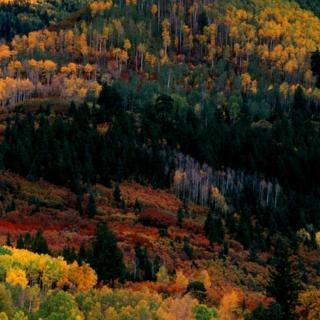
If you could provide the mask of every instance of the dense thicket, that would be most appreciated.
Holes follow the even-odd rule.
[[[25,0],[23,1],[0,1],[0,39],[11,40],[16,34],[26,34],[32,31],[41,29],[51,24],[57,23],[63,19],[67,18],[69,14],[83,7],[88,2],[85,0],[73,0],[69,1],[53,0],[46,1],[40,0],[41,1],[33,0]]]
[[[137,112],[129,111],[118,91],[111,86],[104,86],[99,99],[99,105],[89,107],[86,103],[78,107],[72,104],[67,114],[55,114],[44,108],[36,114],[19,114],[8,122],[4,141],[1,146],[3,167],[32,179],[44,178],[57,184],[68,186],[80,196],[83,191],[83,186],[98,183],[109,185],[111,180],[118,181],[131,178],[158,187],[170,186],[175,168],[176,149],[216,168],[228,166],[252,173],[258,172],[268,177],[277,177],[283,191],[276,207],[260,208],[259,199],[255,198],[250,190],[245,188],[235,202],[233,198],[228,199],[229,203],[242,211],[241,223],[238,230],[234,230],[241,242],[248,246],[254,238],[259,241],[259,228],[266,228],[273,232],[277,231],[292,237],[299,229],[306,228],[313,234],[319,227],[319,190],[320,178],[317,166],[320,160],[320,141],[316,122],[312,121],[309,106],[301,90],[297,89],[291,115],[287,116],[275,112],[267,121],[252,124],[248,119],[248,114],[243,113],[238,123],[233,123],[214,106],[200,113],[187,106],[182,108],[169,96],[163,95]],[[258,219],[259,225],[252,229],[251,222],[253,217]],[[227,226],[232,231],[233,219],[227,221]],[[107,130],[101,126],[106,120],[109,124]]]

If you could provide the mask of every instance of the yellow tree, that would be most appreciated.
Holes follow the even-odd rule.
[[[238,293],[235,291],[231,291],[231,292],[224,295],[220,303],[219,310],[219,315],[221,320],[235,320],[239,319],[240,313],[240,299]]]
[[[299,294],[298,303],[299,303],[296,310],[299,318],[299,320],[311,320],[320,319],[320,289],[318,289],[314,287],[310,287],[305,291],[304,291]]]
[[[43,68],[46,74],[47,82],[47,86],[49,86],[51,79],[53,75],[57,69],[57,64],[54,62],[50,60],[45,60],[43,63]]]
[[[12,285],[13,286],[19,286],[24,289],[27,287],[28,283],[28,282],[25,271],[22,270],[17,268],[12,268],[7,271],[6,278],[6,282]]]
[[[169,47],[171,43],[170,30],[170,23],[168,19],[164,19],[162,22],[162,37],[164,49],[164,57],[166,61],[168,56],[167,54],[168,52],[168,47]]]
[[[188,278],[184,275],[182,271],[181,272],[180,270],[176,272],[176,277],[175,284],[176,288],[180,291],[184,291],[186,290],[189,283],[189,282]]]

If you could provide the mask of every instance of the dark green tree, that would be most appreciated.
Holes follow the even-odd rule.
[[[206,236],[210,242],[211,244],[216,243],[222,243],[224,239],[224,229],[222,221],[220,217],[216,216],[210,211],[207,216],[204,227],[204,231]]]
[[[82,199],[82,195],[77,195],[76,198],[76,202],[75,207],[77,211],[78,211],[80,215],[83,215]]]
[[[19,234],[17,241],[16,246],[18,249],[24,249],[25,247],[25,246],[22,234]]]
[[[134,205],[134,208],[135,212],[141,212],[142,210],[142,205],[141,203],[137,198]]]
[[[95,198],[92,192],[90,192],[88,201],[87,210],[88,217],[92,219],[93,218],[94,218],[97,213],[96,202],[95,203]]]
[[[191,259],[193,255],[193,249],[191,245],[190,244],[189,238],[185,237],[183,241],[183,249],[187,256]]]
[[[62,255],[67,262],[70,263],[74,262],[76,260],[77,256],[74,248],[71,248],[67,246],[66,246],[63,248]]]
[[[289,320],[294,319],[294,309],[297,303],[298,294],[300,289],[299,275],[293,270],[293,266],[286,241],[279,239],[276,244],[274,256],[274,266],[269,272],[269,281],[266,289],[269,296],[273,297],[275,300],[281,307],[283,311],[283,320]]]
[[[49,254],[50,252],[48,246],[47,240],[45,239],[43,235],[43,232],[40,228],[36,233],[32,239],[32,243],[31,248],[32,251],[41,254]]]
[[[95,237],[93,244],[93,252],[91,264],[97,273],[99,281],[104,282],[109,282],[113,285],[115,280],[118,279],[121,281],[125,280],[126,269],[123,260],[123,256],[121,250],[118,248],[116,236],[107,228],[106,224],[99,222],[97,225]]]
[[[245,320],[271,320],[269,319],[276,320],[284,320],[284,314],[282,308],[279,304],[275,303],[272,303],[271,305],[266,308],[262,305],[261,304],[250,314],[245,317]]]
[[[309,114],[308,108],[309,108],[308,104],[303,88],[300,86],[298,86],[295,92],[293,105],[292,108],[292,116],[294,120],[300,121],[305,119]]]
[[[6,245],[11,247],[12,245],[12,241],[11,234],[9,233],[7,233],[6,241]]]
[[[89,256],[88,256],[90,253],[86,248],[84,243],[82,242],[79,249],[77,260],[80,265],[81,265],[89,260]]]
[[[28,232],[27,232],[24,237],[24,245],[26,249],[30,250],[31,248],[32,242],[32,238],[30,233]]]
[[[318,48],[316,51],[312,53],[311,60],[311,68],[314,76],[317,77],[317,87],[320,88],[320,52]]]
[[[177,223],[179,227],[180,228],[184,227],[183,226],[184,213],[182,207],[179,207],[177,214]]]
[[[115,186],[113,193],[113,196],[114,200],[118,206],[121,204],[122,198],[121,192],[118,182]]]

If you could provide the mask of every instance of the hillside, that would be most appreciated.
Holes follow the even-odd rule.
[[[320,20],[316,1],[263,0],[203,1],[131,0],[99,1],[13,1],[0,1],[0,246],[0,296],[9,297],[0,309],[2,319],[79,319],[240,320],[287,320],[319,318],[320,248],[320,81]]]

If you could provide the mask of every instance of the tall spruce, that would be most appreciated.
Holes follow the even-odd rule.
[[[97,213],[96,202],[95,203],[95,198],[93,194],[93,193],[90,192],[89,198],[88,200],[87,211],[88,217],[92,219],[93,218],[94,218]]]
[[[204,231],[206,236],[210,242],[211,244],[216,243],[222,243],[224,239],[224,227],[222,221],[220,217],[216,216],[210,211],[207,216],[204,227]]]
[[[282,307],[283,311],[283,320],[289,320],[294,319],[294,310],[297,303],[298,295],[301,285],[299,281],[299,275],[294,271],[292,262],[289,251],[287,242],[285,240],[279,239],[276,244],[274,256],[274,266],[269,272],[269,282],[266,289],[269,296],[273,297],[278,304]]]
[[[105,223],[98,222],[97,226],[93,246],[93,252],[91,264],[97,273],[99,281],[104,282],[110,282],[112,286],[117,278],[121,281],[125,280],[126,269],[123,260],[123,255],[117,244],[117,240],[115,236],[108,228]]]
[[[41,254],[50,254],[49,249],[47,241],[45,238],[41,229],[39,229],[36,233],[32,239],[31,250],[34,252]]]

